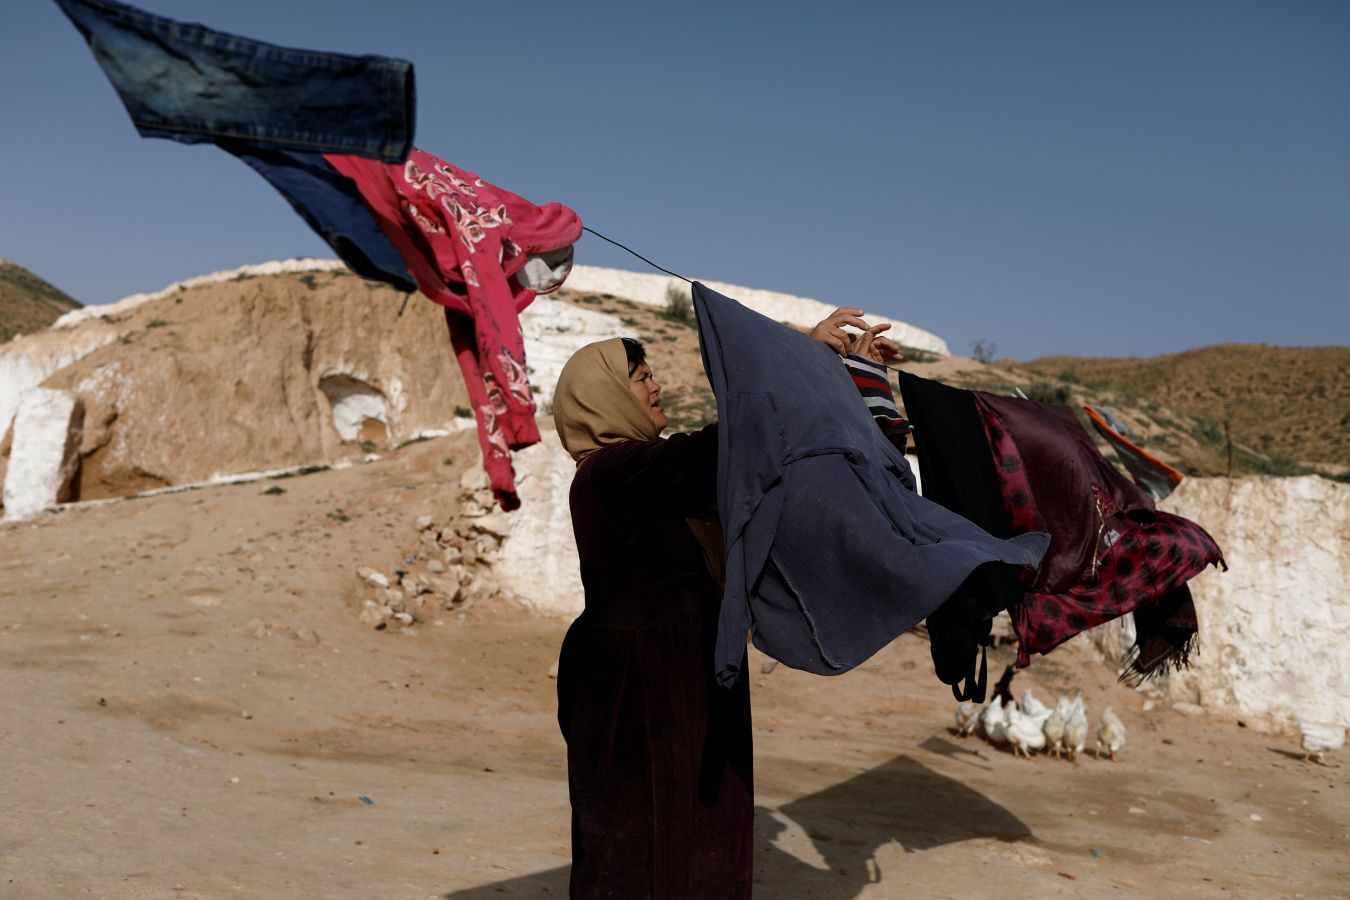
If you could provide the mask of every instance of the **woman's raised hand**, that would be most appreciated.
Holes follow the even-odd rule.
[[[809,334],[812,338],[826,344],[842,356],[851,353],[878,362],[903,361],[898,345],[892,341],[878,336],[892,327],[890,323],[881,323],[873,327],[861,318],[863,310],[841,306],[816,325]],[[860,329],[862,333],[854,335],[843,330],[843,325],[851,325]]]

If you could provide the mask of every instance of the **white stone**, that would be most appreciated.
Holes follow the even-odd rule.
[[[509,514],[511,521],[510,533],[495,554],[494,571],[503,589],[519,597],[526,606],[541,614],[573,617],[582,610],[584,601],[577,553],[570,515],[569,492],[576,465],[561,447],[549,428],[539,444],[514,454],[513,461],[518,474],[527,473],[531,476],[521,489],[522,508]]]
[[[32,388],[20,400],[14,422],[12,450],[4,481],[3,494],[6,518],[19,518],[33,514],[52,505],[71,499],[73,480],[78,468],[83,425],[83,407],[75,393],[71,391]]]
[[[0,346],[0,437],[10,427],[22,398],[31,390],[38,387],[52,374],[117,340],[118,332],[114,327],[104,324],[73,334],[54,334],[47,332],[19,336]]]
[[[464,471],[461,475],[459,482],[461,489],[468,494],[487,488],[489,483],[486,472],[479,467],[475,466]]]
[[[428,579],[430,591],[440,596],[444,602],[449,603],[457,599],[461,593],[461,580],[452,574],[448,574],[444,576],[433,576]]]
[[[246,265],[236,269],[211,273],[176,282],[157,292],[136,294],[109,303],[82,307],[64,314],[53,324],[52,329],[66,328],[88,320],[128,312],[149,301],[168,296],[182,290],[201,285],[235,280],[239,278],[312,271],[340,271],[348,268],[340,260],[307,258],[297,258]]]
[[[1297,719],[1350,727],[1350,609],[1345,588],[1350,582],[1350,486],[1314,476],[1302,477],[1188,478],[1159,506],[1200,523],[1218,542],[1231,569],[1225,573],[1209,569],[1190,582],[1199,621],[1199,649],[1188,671],[1168,674],[1160,685],[1169,700],[1200,704],[1209,712],[1264,731],[1295,731]]]
[[[513,524],[519,518],[513,513],[506,513],[499,510],[487,515],[472,523],[472,529],[478,532],[491,535],[497,538],[504,538],[510,535]]]
[[[486,573],[481,573],[473,578],[469,586],[469,591],[472,595],[489,598],[499,593],[500,587],[497,581]]]
[[[776,321],[783,321],[810,328],[839,306],[865,307],[865,302],[862,298],[839,296],[828,302],[715,281],[699,279],[709,287]],[[683,282],[669,276],[579,265],[574,267],[565,287],[573,290],[613,295],[651,306],[665,307],[667,287],[673,286],[684,288]],[[909,324],[896,321],[885,315],[865,314],[865,318],[875,321],[892,321],[893,327],[886,335],[903,345],[946,355],[950,352],[945,341],[933,334]]]
[[[358,621],[365,625],[372,627],[376,627],[387,622],[387,617],[380,607],[376,606],[368,606],[363,608],[358,617]]]
[[[319,383],[320,390],[329,403],[334,427],[343,441],[357,440],[367,419],[377,421],[383,425],[387,434],[392,432],[389,404],[383,392],[358,375],[337,371],[327,371],[321,377]]]
[[[367,582],[380,588],[388,588],[390,583],[388,577],[379,571],[374,570],[370,570],[364,577]]]
[[[546,410],[563,366],[579,348],[591,342],[612,337],[638,337],[637,333],[615,316],[585,309],[545,297],[537,297],[533,303],[522,312],[520,319],[525,338],[526,354],[534,400],[541,410]]]
[[[445,570],[445,564],[440,560],[434,558],[427,561],[427,566],[428,570],[434,573],[443,573]]]

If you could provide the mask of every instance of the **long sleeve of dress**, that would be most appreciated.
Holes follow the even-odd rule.
[[[615,512],[647,510],[655,514],[668,514],[682,518],[706,511],[716,500],[717,447],[717,427],[714,423],[694,433],[677,433],[663,440],[624,443],[598,451],[590,462],[591,480],[597,487],[601,503]]]

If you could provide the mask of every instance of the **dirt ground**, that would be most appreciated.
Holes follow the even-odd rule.
[[[356,565],[387,565],[416,541],[414,518],[452,503],[455,471],[441,464],[451,450],[465,456],[472,436],[458,435],[405,448],[377,463],[277,482],[257,482],[86,506],[0,527],[0,897],[253,897],[524,898],[565,896],[569,843],[564,747],[554,721],[554,682],[548,675],[567,622],[532,617],[507,600],[481,604],[402,634],[359,625]],[[1162,709],[1151,711],[1083,648],[1067,647],[1018,675],[1014,688],[1033,687],[1044,701],[1081,688],[1093,721],[1110,704],[1130,729],[1119,761],[1084,759],[1077,766],[1042,756],[1028,761],[952,732],[950,692],[933,677],[925,642],[906,635],[854,673],[828,680],[779,667],[766,674],[753,653],[757,805],[757,898],[1066,896],[1319,897],[1350,895],[1350,768],[1344,755],[1323,766],[1301,763],[1295,740]]]

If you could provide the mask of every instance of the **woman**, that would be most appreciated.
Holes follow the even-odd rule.
[[[558,683],[560,728],[567,742],[573,842],[571,896],[664,900],[750,898],[752,876],[753,806],[749,694],[744,676],[731,690],[713,684],[713,658],[720,601],[720,535],[713,516],[717,462],[716,426],[660,439],[669,421],[661,406],[661,392],[638,341],[617,338],[584,346],[564,367],[554,399],[555,424],[562,443],[578,464],[569,497],[585,595],[585,610],[569,629],[561,652]],[[869,327],[858,310],[840,309],[818,325],[812,335],[838,350],[863,349],[878,357],[887,341],[874,337],[887,326]],[[865,329],[855,349],[842,324]]]

